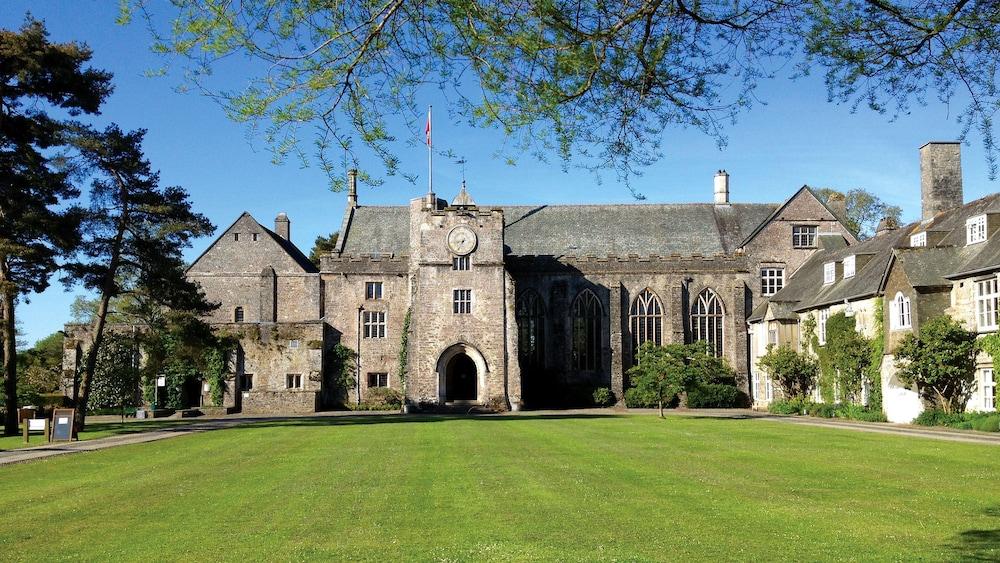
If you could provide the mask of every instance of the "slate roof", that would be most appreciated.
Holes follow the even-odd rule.
[[[698,254],[707,256],[735,251],[754,229],[774,213],[778,204],[614,204],[610,205],[571,205],[503,206],[505,221],[505,240],[509,254],[528,256],[590,255],[595,256],[638,254],[642,256],[679,254],[686,256]],[[354,211],[343,247],[344,254],[396,254],[409,252],[409,207],[394,207],[358,207]]]
[[[945,287],[951,284],[950,280],[979,273],[1000,270],[1000,233],[991,233],[986,242],[966,245],[965,223],[968,218],[986,213],[1000,213],[1000,194],[993,194],[964,205],[960,208],[941,214],[925,222],[915,222],[852,246],[838,248],[820,244],[824,248],[817,252],[798,269],[782,290],[771,297],[768,302],[755,308],[748,321],[762,320],[770,308],[776,318],[781,318],[788,310],[803,311],[876,295],[882,291],[884,280],[890,267],[901,267],[912,287]],[[823,264],[833,261],[838,262],[853,254],[859,262],[865,254],[870,257],[864,265],[857,267],[855,277],[845,279],[840,274],[833,284],[823,285]],[[944,233],[941,239],[935,246],[909,247],[909,235],[924,231]]]

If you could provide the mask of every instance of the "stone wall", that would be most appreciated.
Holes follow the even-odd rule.
[[[241,412],[245,414],[309,413],[317,411],[318,406],[318,393],[314,391],[255,391],[243,396]]]

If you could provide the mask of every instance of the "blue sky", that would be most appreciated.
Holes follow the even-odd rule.
[[[223,230],[245,209],[267,226],[281,210],[291,216],[293,241],[307,253],[315,236],[339,229],[346,195],[329,191],[326,178],[318,168],[303,168],[293,162],[277,167],[263,143],[249,138],[245,127],[228,121],[215,103],[195,93],[176,93],[176,78],[148,78],[144,72],[163,63],[148,50],[149,40],[143,25],[116,26],[117,2],[84,0],[4,0],[0,27],[19,27],[27,10],[47,23],[53,41],[84,40],[95,51],[93,66],[114,72],[115,91],[95,123],[116,122],[126,129],[148,128],[145,150],[166,185],[183,185],[191,194],[195,207]],[[726,130],[730,142],[721,152],[713,140],[694,130],[675,129],[664,141],[665,158],[633,183],[652,202],[711,201],[713,172],[724,167],[731,175],[731,193],[734,202],[782,201],[803,184],[844,189],[862,187],[903,208],[905,220],[919,216],[919,173],[917,148],[928,140],[954,140],[961,131],[953,119],[960,105],[929,104],[893,121],[864,109],[852,115],[847,108],[828,103],[820,75],[796,81],[780,78],[763,85],[757,94],[763,101]],[[558,163],[543,164],[525,157],[512,167],[492,157],[504,139],[498,131],[474,129],[445,121],[444,99],[429,97],[427,102],[435,104],[434,143],[465,157],[469,191],[479,203],[532,204],[630,202],[630,193],[610,176],[600,185],[590,173],[578,169],[563,173]],[[67,292],[57,283],[18,309],[24,337],[29,344],[61,328],[69,317],[69,306],[79,289]],[[416,186],[398,177],[377,188],[363,188],[358,196],[362,204],[400,205],[425,192],[426,155],[421,146],[399,145],[402,170],[421,175]],[[962,147],[966,201],[995,191],[978,138]],[[435,192],[450,199],[460,186],[461,167],[437,158],[434,173]],[[203,238],[185,253],[190,260],[197,256],[211,241]],[[230,76],[234,89],[241,85],[239,76]]]

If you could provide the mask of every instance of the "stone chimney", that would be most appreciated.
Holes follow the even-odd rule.
[[[275,233],[286,240],[290,240],[290,221],[285,212],[280,212],[275,220]]]
[[[720,170],[715,174],[714,181],[714,200],[716,205],[729,204],[729,174],[724,170]]]
[[[963,203],[963,187],[962,183],[960,142],[928,142],[920,148],[920,162],[922,213],[922,220],[928,220],[942,212],[961,207]]]
[[[890,232],[895,230],[899,228],[898,222],[894,218],[890,217],[883,217],[878,224],[875,232],[875,236],[879,236]]]
[[[348,207],[354,208],[358,207],[357,186],[357,177],[358,171],[355,169],[351,169],[347,171],[348,191]]]

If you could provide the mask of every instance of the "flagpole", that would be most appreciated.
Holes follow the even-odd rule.
[[[427,133],[428,161],[428,194],[433,195],[432,178],[432,153],[433,155],[432,146],[432,129],[431,125],[432,119],[432,106],[428,106]]]

